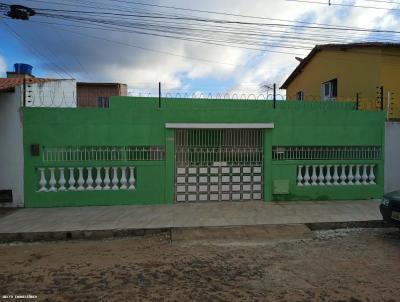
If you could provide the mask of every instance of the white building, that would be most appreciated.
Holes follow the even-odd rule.
[[[24,162],[23,145],[22,107],[77,107],[76,94],[76,81],[72,79],[58,79],[36,78],[28,74],[17,72],[7,72],[7,78],[0,78],[0,207],[4,206],[13,207],[23,206],[24,202],[23,179]]]

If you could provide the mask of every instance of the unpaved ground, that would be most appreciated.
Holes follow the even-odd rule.
[[[167,234],[136,239],[132,238],[103,241],[79,241],[7,245],[0,245],[0,294],[35,294],[42,301],[252,301],[400,301],[400,232],[395,229],[354,229],[349,231],[335,231],[313,232],[313,238],[297,240],[287,239],[283,241],[269,240],[265,242],[237,242],[233,241],[213,243],[209,241],[200,242],[180,241],[171,243]]]

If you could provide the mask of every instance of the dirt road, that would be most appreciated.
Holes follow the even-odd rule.
[[[141,238],[132,238],[103,241],[81,241],[4,245],[0,245],[0,294],[36,295],[38,301],[353,301],[400,301],[400,232],[395,229],[360,229],[313,232],[310,238],[259,241],[198,241],[183,240],[171,243],[167,234]]]

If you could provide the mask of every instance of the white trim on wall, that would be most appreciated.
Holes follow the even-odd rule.
[[[273,129],[274,127],[274,123],[166,123],[164,128],[175,129]]]

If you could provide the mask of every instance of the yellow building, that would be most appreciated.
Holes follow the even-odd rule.
[[[372,42],[365,43],[335,44],[317,45],[305,59],[296,58],[301,62],[285,81],[281,88],[286,90],[286,100],[299,100],[356,101],[357,93],[359,97],[359,110],[375,110],[381,108],[381,91],[383,91],[383,106],[390,119],[400,119],[400,44]]]

